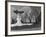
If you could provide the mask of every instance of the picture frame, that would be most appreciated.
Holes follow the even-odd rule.
[[[45,3],[44,2],[27,2],[27,1],[5,1],[5,36],[24,36],[24,35],[38,35],[38,34],[45,34]],[[25,22],[25,20],[24,21],[25,23],[24,24],[21,24],[22,23],[22,20],[21,23],[20,22],[19,23],[17,22],[17,24],[16,24],[16,18],[18,18],[19,17],[19,20],[20,20],[20,16],[23,21],[23,19],[22,19],[24,15],[23,15],[23,12],[27,16],[24,12],[29,11],[27,14],[29,13],[30,15],[31,22],[28,24],[28,21]],[[37,20],[33,20],[33,22],[32,22],[32,17],[33,17],[33,19],[34,19],[35,16],[35,19],[38,18]],[[32,15],[30,14],[30,12],[32,10]],[[37,22],[37,20],[39,20],[40,17],[40,21]],[[35,14],[34,11],[37,13]],[[39,16],[39,18],[37,16]],[[12,19],[14,19],[14,21]],[[39,24],[38,22],[40,22]],[[33,10],[35,10],[33,11]],[[15,11],[13,12],[13,11]],[[33,16],[33,15],[35,15]],[[15,21],[15,23],[14,22]],[[11,22],[13,22],[11,23]],[[41,16],[40,16],[41,15]],[[22,16],[22,17],[21,17]],[[15,19],[14,19],[15,18]],[[25,19],[25,18],[24,18]],[[27,19],[27,18],[26,18]],[[12,20],[12,21],[11,20]],[[34,22],[35,21],[35,22]],[[37,23],[37,24],[36,24]]]

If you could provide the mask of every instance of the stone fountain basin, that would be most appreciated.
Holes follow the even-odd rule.
[[[33,23],[21,24],[23,23],[18,23],[10,25],[13,26],[11,27],[18,26],[29,25],[33,25]]]

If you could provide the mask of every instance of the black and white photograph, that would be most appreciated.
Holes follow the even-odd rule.
[[[8,20],[7,18],[8,22],[8,26],[7,24],[8,28],[7,27],[8,30],[8,35],[13,35],[26,34],[31,34],[44,33],[44,4],[32,3],[24,3],[20,2],[22,3],[18,2],[8,2],[8,10],[7,8],[8,14]]]
[[[41,28],[41,7],[33,6],[23,6],[11,5],[11,23],[12,27],[11,25],[11,31],[27,31],[36,30],[40,30]]]

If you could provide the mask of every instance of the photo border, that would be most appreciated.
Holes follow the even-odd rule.
[[[5,1],[5,36],[19,36],[30,35],[36,35],[45,34],[45,3],[43,2],[33,2],[21,1]],[[32,3],[39,4],[43,4],[44,6],[44,32],[43,33],[39,33],[31,34],[25,34],[13,35],[8,35],[8,14],[7,7],[8,9],[7,5],[8,7],[8,2],[15,2],[26,3]]]

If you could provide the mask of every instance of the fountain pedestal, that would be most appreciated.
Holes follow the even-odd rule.
[[[24,14],[24,11],[19,11],[17,10],[13,12],[17,14],[17,21],[16,26],[21,26],[22,25],[21,22],[21,16],[20,16],[23,12]]]

